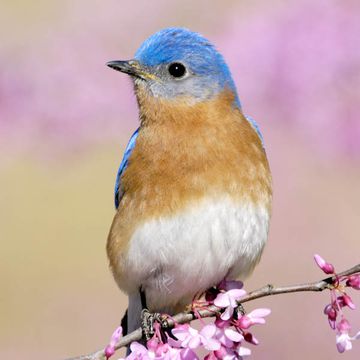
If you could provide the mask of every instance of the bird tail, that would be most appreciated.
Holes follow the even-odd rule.
[[[123,329],[123,334],[125,335],[129,334],[137,329],[141,326],[141,314],[144,307],[142,296],[142,294],[140,291],[133,294],[129,295],[128,300],[129,298],[128,308],[124,316],[121,321],[121,325]],[[130,353],[130,346],[127,346],[127,355],[131,354]]]

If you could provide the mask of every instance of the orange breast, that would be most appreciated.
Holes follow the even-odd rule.
[[[122,177],[122,183],[124,194],[112,225],[108,239],[107,250],[113,271],[117,272],[126,252],[130,238],[137,226],[155,217],[173,215],[202,198],[229,195],[237,202],[251,202],[267,207],[270,212],[271,202],[271,176],[265,152],[257,133],[239,110],[233,107],[233,97],[231,93],[225,92],[215,100],[189,105],[188,100],[176,101],[167,101],[157,99],[138,93],[141,113],[141,129],[127,168]],[[121,272],[114,276],[121,277]]]

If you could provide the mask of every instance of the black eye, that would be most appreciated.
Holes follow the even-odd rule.
[[[180,78],[184,76],[186,72],[186,69],[184,65],[180,63],[173,63],[169,65],[168,70],[170,74],[171,75],[176,78]]]

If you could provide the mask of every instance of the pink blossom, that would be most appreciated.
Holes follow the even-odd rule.
[[[215,354],[214,352],[211,352],[205,356],[204,359],[205,360],[217,360],[218,358]]]
[[[351,297],[346,294],[340,295],[337,299],[338,302],[341,307],[347,306],[351,309],[354,310],[356,307],[351,298]]]
[[[358,274],[356,275],[352,275],[348,277],[346,284],[347,286],[351,287],[356,290],[360,290],[360,275]]]
[[[235,360],[240,358],[233,348],[229,347],[221,346],[221,347],[218,351],[214,351],[215,358],[218,359]]]
[[[183,360],[198,360],[198,357],[192,349],[181,349],[179,355],[180,353],[180,359]]]
[[[258,345],[259,343],[259,341],[254,337],[252,333],[248,332],[246,333],[244,333],[244,340],[254,345]]]
[[[185,325],[180,325],[175,327],[172,331],[173,335],[179,340],[180,340],[181,344],[182,347],[194,349],[198,347],[201,343],[201,341],[198,330],[197,330],[193,328],[188,324],[183,324]]]
[[[360,338],[360,330],[355,336],[351,337],[349,334],[349,332],[351,328],[349,323],[346,319],[342,319],[337,326],[336,343],[337,348],[340,353],[347,351],[352,349],[352,341]]]
[[[243,329],[247,329],[251,326],[257,324],[265,324],[266,321],[265,321],[264,317],[270,314],[272,310],[264,308],[259,308],[261,309],[256,309],[249,313],[240,317],[236,322],[236,324],[239,328]]]
[[[122,335],[122,332],[123,330],[121,326],[119,326],[113,333],[110,340],[109,344],[106,347],[104,352],[105,352],[106,359],[109,359],[115,352],[115,347],[117,343]]]
[[[181,342],[181,346],[185,348],[195,349],[202,345],[208,350],[216,350],[220,348],[220,342],[215,338],[216,330],[216,326],[212,324],[206,325],[199,331],[193,328],[189,324],[186,324],[175,327],[172,332]]]
[[[207,325],[202,328],[200,332],[201,340],[203,345],[205,349],[210,350],[218,350],[220,347],[220,343],[215,337],[217,329],[215,325],[211,324],[212,325]]]
[[[169,346],[172,350],[175,349],[179,351],[176,354],[176,356],[179,356],[181,360],[197,360],[198,358],[197,356],[192,349],[186,348],[181,348],[181,341],[173,339],[174,338],[170,337],[168,339],[168,344]],[[171,351],[169,355],[173,355]],[[178,358],[176,357],[175,357],[176,359]]]
[[[225,320],[224,320],[220,318],[216,318],[215,323],[216,327],[222,329],[220,328],[225,328],[231,326],[231,319]]]
[[[242,334],[235,330],[229,327],[227,328],[218,328],[216,332],[216,338],[220,341],[221,345],[225,347],[230,348],[234,346],[234,343],[240,343],[244,338]]]
[[[334,304],[329,304],[325,307],[324,312],[324,314],[328,316],[328,318],[329,324],[332,329],[335,329],[336,325],[337,313],[336,307],[335,309]]]
[[[190,353],[186,351],[188,349],[181,349],[171,346],[167,343],[163,343],[155,338],[153,338],[147,342],[147,347],[137,342],[131,343],[130,348],[131,352],[126,358],[126,360],[190,360],[194,360],[198,358],[192,351],[190,355]]]
[[[130,344],[130,348],[131,352],[126,358],[128,360],[148,359],[148,349],[143,345],[135,341]]]
[[[214,301],[214,305],[218,306],[220,308],[225,308],[225,310],[221,315],[221,319],[226,320],[230,319],[232,317],[234,310],[238,305],[237,301],[239,301],[246,293],[246,291],[242,289],[233,289],[223,293],[219,293],[215,300]]]
[[[333,274],[335,270],[334,269],[333,265],[325,261],[320,255],[316,254],[314,256],[315,261],[320,268],[322,269],[325,274]]]
[[[243,287],[243,282],[235,280],[229,280],[223,279],[219,284],[217,287],[219,290],[223,290],[228,291],[234,289],[242,289]]]
[[[217,359],[232,360],[241,360],[245,357],[251,355],[251,350],[247,348],[243,347],[239,345],[238,347],[234,348],[229,348],[222,346],[220,349],[209,354],[204,360],[213,360]]]
[[[241,342],[244,338],[242,334],[235,330],[230,328],[226,328],[224,331],[224,334],[226,338],[232,341],[237,343]]]
[[[240,357],[241,360],[243,357],[250,356],[251,354],[251,350],[247,348],[240,346],[239,346],[236,351]]]

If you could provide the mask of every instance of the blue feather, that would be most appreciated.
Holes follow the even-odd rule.
[[[260,128],[256,121],[251,117],[247,115],[245,115],[246,120],[250,123],[255,130],[257,134],[261,140],[263,146],[264,148],[264,143],[262,134],[260,130]]]
[[[232,78],[231,73],[223,57],[209,41],[201,35],[184,28],[167,28],[157,32],[148,38],[140,47],[136,52],[135,57],[141,64],[150,68],[177,61],[184,61],[193,73],[198,77],[205,79],[203,84],[200,80],[199,85],[217,84],[222,91],[226,86],[232,90],[235,95],[235,106],[241,107],[237,93],[235,84]]]
[[[121,184],[121,177],[128,164],[128,161],[136,144],[136,140],[139,132],[139,127],[133,134],[130,139],[125,150],[122,161],[121,162],[117,173],[115,185],[115,195],[114,193],[115,201],[115,207],[118,208],[122,195],[120,192]]]

